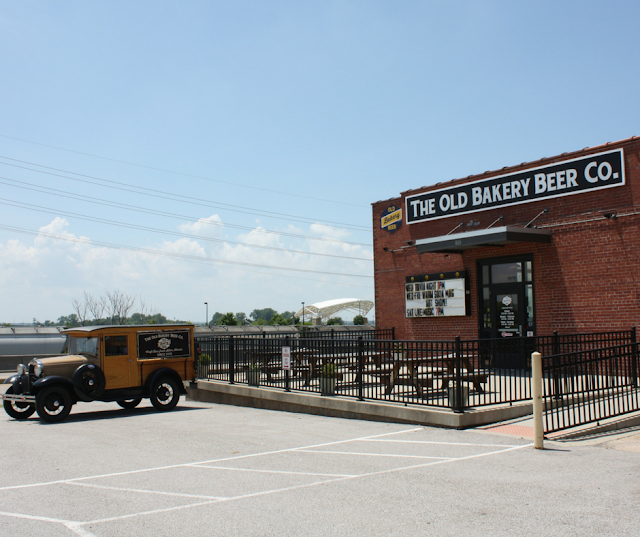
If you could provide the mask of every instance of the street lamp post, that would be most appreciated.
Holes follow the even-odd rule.
[[[208,302],[204,302],[204,303],[206,307],[206,319],[205,323],[208,327],[209,323],[208,312]]]
[[[305,323],[305,303],[303,300],[302,305],[302,325],[306,324]]]

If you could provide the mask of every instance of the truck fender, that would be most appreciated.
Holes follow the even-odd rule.
[[[39,379],[33,383],[32,388],[32,394],[37,396],[37,393],[45,387],[50,386],[55,384],[59,384],[63,385],[67,387],[71,397],[77,400],[76,393],[75,389],[76,387],[72,381],[65,377],[59,376],[50,376]],[[73,401],[74,404],[77,401]]]
[[[168,377],[172,378],[176,380],[180,387],[180,391],[183,396],[186,392],[183,381],[178,373],[174,370],[170,368],[161,368],[148,375],[147,379],[145,383],[144,391],[147,397],[150,392],[151,387],[156,381],[163,377]]]

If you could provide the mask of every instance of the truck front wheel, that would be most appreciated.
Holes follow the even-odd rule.
[[[17,420],[23,420],[28,418],[35,412],[36,408],[34,404],[12,401],[8,401],[3,401],[5,410],[8,415]],[[13,394],[14,392],[13,385],[6,390],[6,394]]]
[[[69,415],[72,404],[71,394],[62,386],[50,386],[41,390],[36,397],[36,407],[39,417],[44,421],[51,423],[55,423],[63,421]]]

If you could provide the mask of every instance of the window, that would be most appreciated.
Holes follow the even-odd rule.
[[[128,354],[128,350],[127,335],[122,335],[120,336],[105,336],[105,356],[120,356]]]
[[[514,262],[512,263],[507,263],[491,265],[491,280],[493,284],[506,283],[513,283],[522,282],[522,262]]]
[[[80,354],[84,355],[97,356],[98,338],[94,337],[73,337],[67,336],[67,341],[66,341],[62,351],[63,354],[80,355]]]

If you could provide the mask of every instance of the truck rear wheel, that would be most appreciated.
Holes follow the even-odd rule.
[[[158,410],[165,411],[172,410],[178,403],[180,396],[180,389],[178,383],[173,379],[169,377],[163,377],[154,383],[151,388],[150,396],[150,400],[153,406]]]
[[[133,398],[135,399],[121,400],[117,401],[118,405],[125,409],[132,409],[138,406],[142,400],[141,398]]]
[[[34,404],[18,402],[14,401],[8,401],[3,401],[5,410],[8,415],[17,420],[23,420],[28,418],[35,412],[36,408]],[[13,385],[6,390],[6,394],[13,394],[14,392]]]

